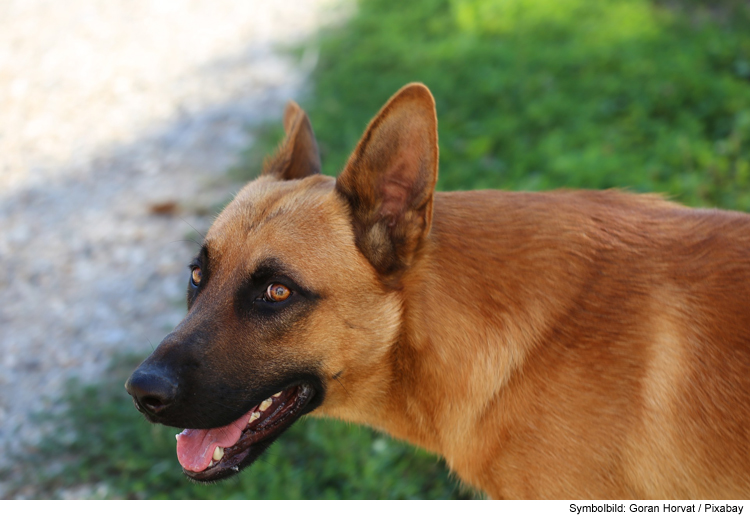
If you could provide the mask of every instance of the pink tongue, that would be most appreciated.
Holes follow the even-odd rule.
[[[186,429],[177,436],[177,453],[178,459],[183,468],[193,472],[199,472],[205,470],[209,465],[216,447],[229,447],[235,444],[239,439],[243,430],[247,424],[251,413],[254,409],[227,426],[211,429]]]

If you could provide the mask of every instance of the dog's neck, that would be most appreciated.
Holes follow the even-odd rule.
[[[490,421],[498,422],[495,431],[503,430],[500,402],[508,383],[570,301],[579,286],[569,279],[555,228],[540,218],[540,225],[529,225],[529,217],[520,225],[515,214],[524,201],[516,196],[513,203],[495,199],[491,207],[484,203],[488,195],[477,193],[441,193],[436,196],[436,212],[431,234],[414,266],[403,278],[404,321],[400,338],[388,359],[391,376],[383,404],[373,426],[444,456],[452,467],[460,468],[468,437],[484,438],[478,431]],[[560,262],[560,267],[550,269],[549,262]],[[556,292],[557,298],[550,298],[550,291]],[[403,353],[411,347],[415,353]],[[491,237],[494,244],[485,243]]]

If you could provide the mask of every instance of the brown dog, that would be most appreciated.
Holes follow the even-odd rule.
[[[370,124],[339,178],[322,177],[315,139],[307,116],[291,102],[284,118],[287,139],[260,177],[247,185],[216,220],[192,266],[187,316],[130,378],[127,387],[138,408],[152,421],[187,428],[178,438],[178,456],[187,474],[195,480],[217,480],[247,466],[300,415],[311,412],[369,425],[442,455],[459,478],[497,498],[750,498],[750,215],[712,210],[694,210],[653,197],[607,192],[514,193],[495,191],[433,193],[438,171],[437,124],[433,98],[425,86],[411,83],[396,94]]]

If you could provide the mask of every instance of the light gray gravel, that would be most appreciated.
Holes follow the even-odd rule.
[[[29,417],[34,412],[54,407],[66,379],[73,375],[89,381],[101,372],[114,352],[150,350],[183,317],[187,263],[197,247],[192,241],[211,223],[204,211],[227,198],[233,187],[224,174],[250,139],[245,127],[270,117],[279,120],[285,100],[299,94],[316,53],[309,49],[300,63],[276,52],[276,46],[301,40],[326,21],[344,16],[344,10],[327,0],[263,1],[196,0],[181,2],[134,0],[0,0],[0,381],[0,459],[7,465],[16,451],[37,441],[44,428]],[[151,214],[152,207],[161,203],[177,203],[178,211],[171,215]]]

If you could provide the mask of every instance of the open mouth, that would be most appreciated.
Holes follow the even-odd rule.
[[[239,419],[225,426],[212,429],[186,429],[176,436],[178,459],[186,475],[192,479],[200,481],[209,481],[216,480],[232,475],[251,463],[285,430],[302,414],[307,404],[315,394],[313,388],[307,384],[301,384],[277,393],[256,405]]]

